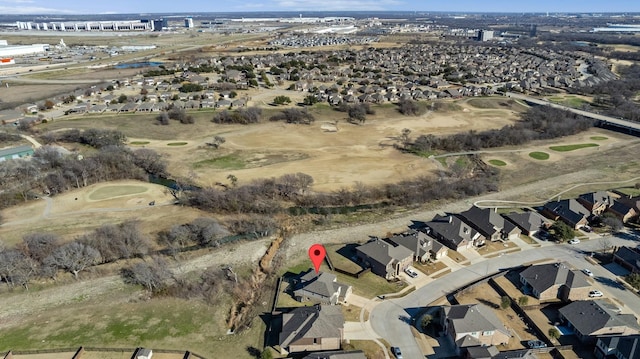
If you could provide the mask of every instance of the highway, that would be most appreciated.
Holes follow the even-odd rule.
[[[522,100],[532,103],[548,106],[569,111],[582,116],[598,120],[605,121],[621,126],[631,128],[637,131],[640,131],[640,123],[591,112],[577,109],[558,104],[553,103],[546,100],[542,100],[537,98],[517,93],[507,92],[505,96]]]
[[[588,254],[602,249],[602,242],[596,238],[576,245],[562,244],[555,244],[543,241],[543,247],[533,247],[525,248],[521,251],[486,260],[464,267],[437,279],[425,285],[404,297],[397,299],[388,299],[375,306],[370,315],[371,326],[378,336],[384,339],[392,346],[400,346],[404,359],[413,359],[424,358],[415,339],[411,332],[409,318],[417,313],[424,307],[444,296],[467,284],[497,272],[503,268],[515,267],[520,265],[545,259],[559,261],[566,261],[577,269],[589,268],[594,274],[593,287],[605,292],[605,297],[615,298],[620,302],[627,304],[621,309],[625,312],[633,311],[640,314],[640,301],[637,296],[617,283],[615,275],[603,267],[593,265],[585,259]],[[635,246],[639,243],[632,235],[628,235],[624,238],[617,236],[606,237],[612,246]]]

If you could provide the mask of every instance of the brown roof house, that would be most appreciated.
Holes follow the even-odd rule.
[[[365,267],[370,267],[372,272],[387,279],[392,279],[399,275],[413,263],[414,252],[402,246],[395,246],[380,239],[376,238],[360,246],[356,247],[356,254],[358,259],[363,263]]]
[[[561,220],[573,228],[577,229],[587,224],[587,219],[592,213],[575,199],[566,199],[564,200],[548,202],[543,206],[542,214],[548,218],[555,220]]]
[[[302,274],[298,279],[294,281],[294,289],[293,293],[296,300],[301,302],[310,301],[325,304],[337,304],[344,303],[352,291],[352,287],[348,285],[336,282],[336,276],[330,273],[320,272],[316,274],[312,269],[307,272]]]
[[[486,238],[492,241],[496,241],[506,239],[518,238],[521,233],[521,230],[511,222],[505,220],[501,215],[497,213],[497,209],[493,210],[489,208],[480,208],[476,206],[472,206],[470,209],[459,214],[463,219],[467,223],[470,225]]]
[[[282,325],[279,335],[278,345],[280,346],[281,354],[333,350],[339,350],[343,339],[344,318],[340,306],[330,306],[314,305],[316,306],[295,308],[288,312],[282,314]]]
[[[434,260],[438,260],[444,256],[446,256],[448,252],[448,248],[439,242],[434,238],[420,231],[411,231],[390,237],[387,241],[395,245],[402,246],[410,250],[414,253],[414,261],[418,261],[424,263]]]
[[[529,236],[533,236],[538,231],[547,227],[551,224],[549,220],[537,213],[530,211],[520,213],[514,212],[502,215],[509,221],[514,224],[521,229],[522,233]]]
[[[445,306],[441,307],[441,313],[440,317],[443,321],[442,325],[444,329],[454,342],[459,356],[469,347],[486,346],[507,344],[511,336],[509,331],[490,308],[483,304],[467,304],[463,305]]]
[[[601,215],[609,206],[613,204],[614,197],[613,197],[606,191],[599,191],[595,192],[581,194],[576,200],[581,204],[594,215]]]
[[[640,333],[640,328],[636,317],[631,314],[620,314],[618,308],[605,300],[589,300],[585,301],[575,301],[563,307],[559,310],[561,321],[567,325],[582,342],[595,342],[596,337],[604,335],[631,335]]]
[[[437,214],[431,221],[423,223],[419,223],[420,230],[433,237],[451,249],[458,251],[470,248],[473,246],[480,246],[484,244],[485,238],[476,230],[456,216],[452,215],[441,216]]]
[[[623,246],[618,249],[614,254],[613,261],[633,273],[640,273],[640,248],[634,248]]]
[[[551,263],[531,266],[524,270],[520,274],[520,281],[523,285],[523,290],[526,294],[530,289],[534,296],[542,301],[548,301],[556,299],[560,299],[564,301],[569,301],[587,299],[592,285],[586,280],[586,275],[577,270],[572,270],[567,263],[562,262],[560,263]]]

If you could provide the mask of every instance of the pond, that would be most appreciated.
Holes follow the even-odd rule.
[[[114,68],[119,69],[137,68],[148,67],[157,67],[164,64],[161,62],[136,62],[132,63],[124,63],[115,65]]]

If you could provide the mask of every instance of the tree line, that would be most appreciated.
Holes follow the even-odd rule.
[[[624,66],[619,68],[621,78],[603,83],[590,87],[583,87],[576,90],[576,92],[590,95],[594,95],[594,105],[602,108],[604,113],[615,117],[619,117],[633,121],[640,122],[640,107],[635,100],[636,95],[640,90],[640,65],[635,64],[630,66]]]
[[[492,148],[506,146],[521,145],[536,140],[549,139],[571,135],[587,130],[593,126],[594,121],[571,112],[546,106],[537,106],[529,109],[518,122],[512,125],[505,126],[500,129],[481,131],[472,131],[439,137],[429,134],[420,135],[413,140],[409,137],[410,131],[404,133],[399,138],[398,149],[420,154],[432,151],[443,151],[450,152],[473,151],[483,148]]]
[[[131,150],[122,146],[101,146],[95,152],[82,156],[75,154],[66,154],[54,147],[46,145],[35,150],[32,160],[26,161],[19,160],[0,162],[0,174],[3,184],[3,190],[0,194],[0,208],[5,208],[20,202],[36,198],[42,194],[53,195],[101,182],[125,179],[147,180],[149,174],[160,176],[166,176],[166,161],[155,151],[148,149]]]

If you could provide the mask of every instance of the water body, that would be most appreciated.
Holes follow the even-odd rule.
[[[133,63],[128,63],[118,64],[114,66],[114,68],[119,69],[139,68],[148,67],[158,67],[164,63],[160,62],[135,62]]]

